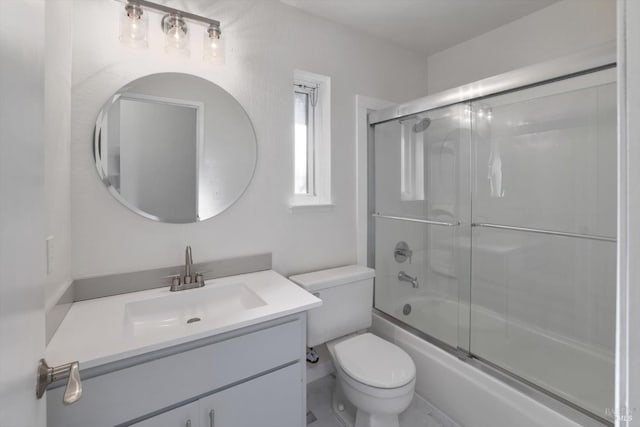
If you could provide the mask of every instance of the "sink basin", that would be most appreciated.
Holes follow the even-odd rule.
[[[134,335],[164,331],[168,329],[181,328],[202,322],[221,321],[226,318],[230,318],[245,311],[266,305],[265,301],[243,283],[237,283],[221,286],[212,286],[176,292],[161,297],[125,304],[125,327]]]

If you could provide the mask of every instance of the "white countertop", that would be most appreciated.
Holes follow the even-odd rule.
[[[81,370],[86,369],[168,347],[253,325],[320,306],[322,301],[272,270],[207,280],[205,286],[201,288],[171,293],[168,286],[160,288],[77,302],[73,304],[46,349],[46,360],[52,366],[79,360]],[[213,287],[228,285],[242,283],[261,298],[266,304],[252,309],[190,324],[141,334],[133,334],[125,322],[125,306],[130,303],[171,295],[202,292]]]

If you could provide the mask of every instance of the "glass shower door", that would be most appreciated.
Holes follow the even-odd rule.
[[[553,393],[605,419],[607,408],[613,408],[614,383],[616,224],[616,105],[615,70],[611,69],[472,102],[473,189],[471,295],[471,353]]]
[[[455,105],[375,126],[374,160],[374,215],[376,284],[375,293],[375,307],[382,311],[450,346],[469,349],[469,289],[470,267],[469,252],[470,216],[469,179],[470,161],[469,149],[470,111],[468,105]]]

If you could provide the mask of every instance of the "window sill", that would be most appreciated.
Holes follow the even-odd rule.
[[[293,214],[297,213],[312,212],[320,212],[329,211],[333,210],[335,204],[331,203],[332,202],[327,203],[323,203],[317,202],[319,203],[306,203],[294,204],[290,205],[290,210]]]

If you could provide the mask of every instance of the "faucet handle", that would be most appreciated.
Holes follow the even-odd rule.
[[[195,277],[196,282],[200,283],[203,285],[204,285],[204,281],[208,279],[204,276],[213,273],[213,271],[211,270],[204,270],[202,271],[197,271]],[[208,278],[211,279],[211,277]]]
[[[399,263],[403,263],[408,259],[410,265],[412,262],[412,258],[413,252],[405,241],[401,241],[396,244],[394,251],[394,259]]]
[[[171,279],[172,286],[173,285],[180,285],[181,281],[182,278],[181,278],[180,274],[169,274],[171,275],[161,276],[161,279]]]
[[[179,290],[182,284],[182,279],[180,275],[178,274],[174,274],[172,275],[164,276],[161,278],[166,279],[172,279],[171,282],[170,291],[174,291]]]
[[[204,279],[203,274],[198,272],[195,276],[195,282],[201,286],[204,285]]]

